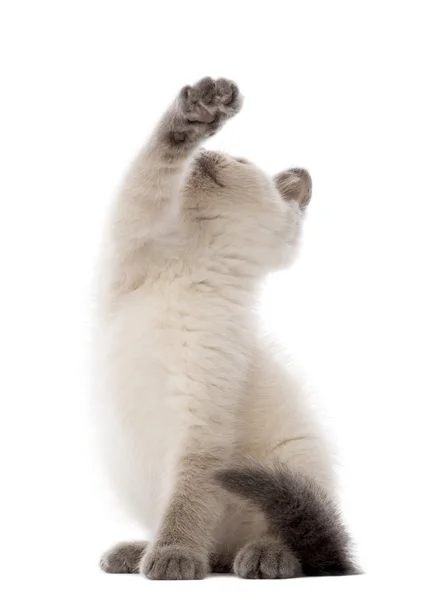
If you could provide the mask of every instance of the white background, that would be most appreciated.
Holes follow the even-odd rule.
[[[385,586],[411,585],[424,565],[424,483],[425,321],[425,159],[425,20],[421,1],[293,2],[89,1],[11,1],[1,3],[1,167],[1,415],[1,566],[0,586],[11,587],[3,597],[86,598],[140,598],[155,595],[279,597],[372,597]],[[248,582],[220,576],[200,582],[149,582],[140,577],[107,576],[97,569],[98,554],[113,541],[142,536],[116,506],[98,464],[89,393],[89,347],[94,264],[107,207],[127,165],[162,110],[182,86],[205,75],[234,77],[246,97],[244,112],[211,142],[212,147],[250,158],[272,173],[292,165],[309,167],[315,184],[300,259],[290,271],[272,278],[262,304],[267,324],[281,339],[305,374],[317,401],[335,435],[342,465],[342,501],[366,575],[356,578],[267,582]]]

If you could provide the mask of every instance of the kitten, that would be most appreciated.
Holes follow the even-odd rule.
[[[227,80],[206,78],[182,89],[131,167],[115,205],[104,252],[99,303],[100,326],[97,341],[99,396],[104,417],[104,439],[112,479],[129,511],[152,535],[152,542],[121,543],[104,554],[100,564],[106,572],[141,572],[151,579],[202,579],[209,571],[232,571],[245,578],[284,578],[302,575],[355,572],[346,534],[333,501],[333,468],[326,442],[306,406],[302,387],[283,367],[269,343],[262,337],[254,308],[265,275],[290,264],[296,254],[304,212],[311,195],[311,178],[304,169],[291,169],[271,178],[248,161],[198,147],[241,109],[243,99],[235,83]]]

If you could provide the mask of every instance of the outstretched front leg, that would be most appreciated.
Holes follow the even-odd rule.
[[[184,87],[158,124],[151,137],[134,162],[125,180],[116,208],[114,223],[114,236],[117,246],[132,250],[172,228],[179,222],[179,194],[190,158],[199,145],[206,139],[216,133],[225,122],[239,111],[242,105],[242,98],[237,87],[232,81],[225,79],[214,80],[207,76],[193,86]]]
[[[206,77],[193,86],[185,86],[159,122],[150,138],[133,163],[125,179],[113,212],[109,247],[105,255],[108,262],[108,274],[106,288],[111,302],[140,286],[145,276],[144,248],[161,237],[162,244],[165,237],[180,227],[181,192],[191,157],[201,143],[220,129],[225,122],[239,111],[242,105],[242,98],[236,85],[231,81],[224,79],[215,80]]]

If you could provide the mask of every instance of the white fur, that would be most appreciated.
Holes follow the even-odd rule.
[[[279,459],[309,473],[330,490],[333,479],[329,451],[307,405],[302,387],[279,360],[273,347],[264,339],[254,310],[264,275],[290,263],[295,255],[303,214],[296,202],[283,199],[271,179],[252,164],[243,164],[225,155],[211,154],[224,187],[200,180],[197,175],[197,155],[166,160],[157,148],[155,134],[132,167],[116,203],[102,256],[103,264],[98,308],[99,324],[96,343],[98,393],[105,450],[114,485],[128,511],[155,537],[176,483],[180,461],[186,453],[212,453],[219,465],[250,456],[266,462]],[[235,500],[215,524],[216,547],[222,548],[250,536],[253,528],[264,528],[260,515],[250,517]]]

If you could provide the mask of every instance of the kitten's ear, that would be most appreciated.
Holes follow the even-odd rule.
[[[274,179],[275,184],[284,200],[294,200],[299,204],[301,208],[305,208],[310,202],[312,190],[312,180],[310,175],[307,170],[300,168],[292,168],[276,175]]]

